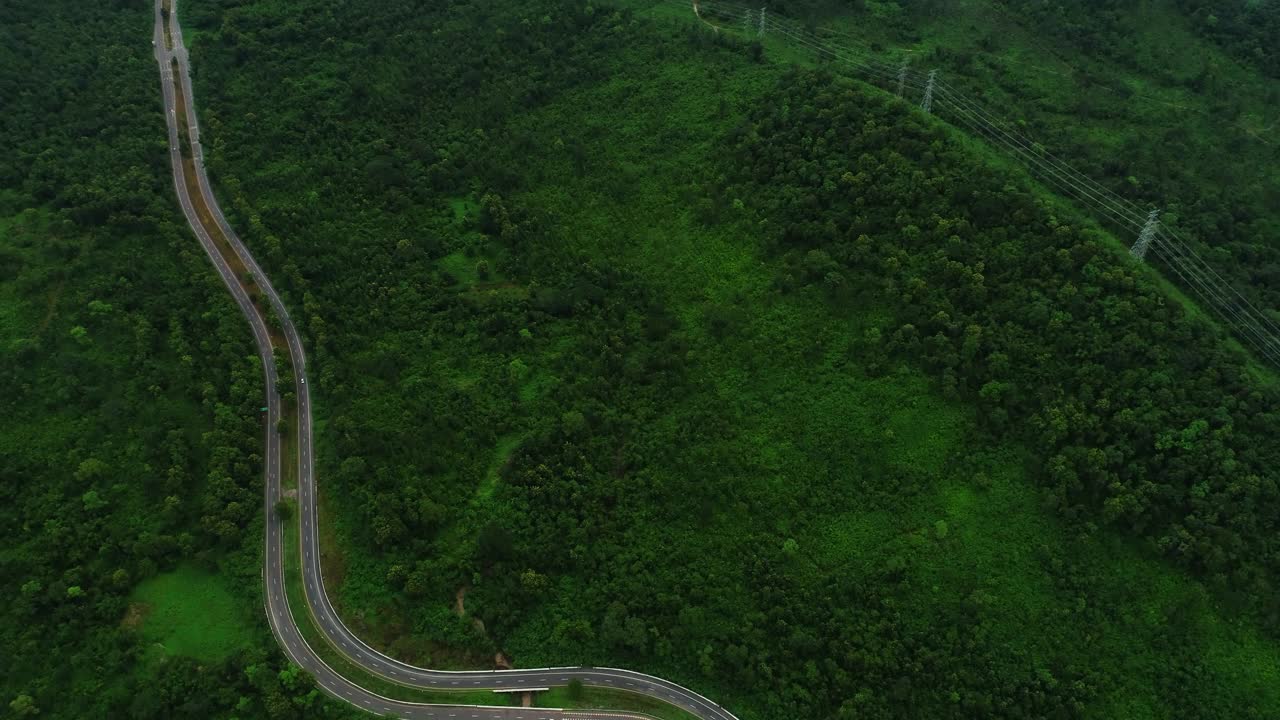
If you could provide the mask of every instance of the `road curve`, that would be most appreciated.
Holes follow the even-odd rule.
[[[172,50],[166,42],[163,0],[155,0],[155,55],[161,75],[174,186],[185,217],[252,328],[263,369],[267,401],[264,510],[265,517],[264,594],[268,622],[287,656],[314,676],[319,687],[335,697],[375,713],[410,718],[453,718],[579,720],[588,717],[641,718],[629,713],[504,707],[418,704],[386,698],[353,683],[330,668],[301,635],[285,596],[283,524],[272,509],[281,497],[281,443],[275,427],[282,413],[272,348],[272,340],[264,313],[251,299],[246,286],[219,249],[211,231],[223,237],[277,316],[294,372],[298,425],[298,497],[302,584],[307,606],[319,631],[338,652],[363,669],[405,686],[443,690],[510,689],[564,686],[576,678],[587,686],[618,689],[649,696],[680,707],[702,720],[737,720],[732,714],[709,699],[669,681],[634,671],[610,668],[576,667],[478,671],[445,671],[420,668],[389,657],[362,641],[342,622],[324,590],[319,551],[310,400],[304,349],[295,326],[272,284],[225,219],[212,192],[205,170],[189,72],[190,65],[174,3],[167,21]],[[180,133],[186,133],[194,163],[195,188],[188,185],[179,144]],[[178,128],[174,67],[181,82],[183,107],[188,127]],[[192,201],[193,190],[208,210],[215,227],[206,227]]]

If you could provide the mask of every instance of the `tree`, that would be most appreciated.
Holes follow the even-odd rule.
[[[91,457],[79,463],[76,471],[75,476],[78,481],[86,483],[104,477],[109,470],[108,464],[97,458]]]
[[[93,512],[106,506],[107,502],[101,499],[98,493],[94,490],[90,490],[82,495],[82,504],[86,512]]]
[[[539,595],[546,591],[549,587],[549,582],[546,576],[531,569],[523,571],[520,578],[521,586],[528,592],[533,595]]]
[[[576,410],[570,410],[563,413],[561,417],[562,425],[567,435],[576,435],[580,433],[586,425],[586,421],[584,415],[580,412]]]
[[[37,715],[40,711],[36,706],[32,697],[26,694],[19,694],[14,700],[9,703],[9,707],[17,717],[28,717]]]
[[[528,377],[530,370],[528,366],[519,358],[513,358],[508,365],[508,373],[510,378],[513,383],[519,385]]]
[[[574,678],[569,681],[567,688],[567,692],[569,699],[576,702],[582,700],[584,693],[584,686],[581,680],[577,678]]]

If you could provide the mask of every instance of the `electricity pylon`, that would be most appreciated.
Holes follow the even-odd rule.
[[[1149,213],[1146,223],[1141,231],[1138,239],[1131,248],[1130,253],[1132,256],[1140,260],[1145,260],[1145,256],[1159,226],[1158,216],[1159,214],[1159,209],[1153,209]]]
[[[929,72],[928,78],[921,107],[926,114],[931,113],[933,94],[937,72],[936,69]]]

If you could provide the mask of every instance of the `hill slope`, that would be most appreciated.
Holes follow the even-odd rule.
[[[745,717],[1232,717],[1276,714],[1275,564],[1274,391],[1254,386],[1219,332],[1125,259],[1123,245],[1015,176],[986,166],[965,142],[881,94],[826,74],[789,74],[748,47],[651,13],[540,1],[510,9],[461,2],[443,8],[282,1],[191,4],[211,169],[226,200],[306,318],[326,424],[317,427],[330,540],[327,573],[352,624],[411,661],[472,664],[501,648],[520,664],[617,663],[654,670],[715,697]],[[465,588],[465,620],[452,612]]]

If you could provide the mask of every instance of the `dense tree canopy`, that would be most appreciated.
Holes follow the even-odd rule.
[[[1085,717],[1148,701],[1152,714],[1197,717],[1261,714],[1275,702],[1219,661],[1215,599],[1241,599],[1248,629],[1272,621],[1273,519],[1261,509],[1275,502],[1265,442],[1272,402],[1212,326],[1195,317],[1101,232],[887,98],[826,74],[778,75],[757,47],[614,8],[541,2],[508,7],[459,2],[436,8],[295,1],[193,8],[214,175],[251,241],[305,312],[321,403],[321,481],[337,534],[325,574],[353,626],[411,661],[473,664],[502,649],[519,664],[616,663],[655,671],[710,694],[746,717]],[[1160,554],[1219,593],[1164,568]]]
[[[434,665],[488,665],[499,650],[519,664],[621,664],[661,674],[713,696],[743,718],[1090,717],[1272,717],[1280,705],[1270,673],[1277,663],[1276,390],[1207,321],[1103,232],[905,104],[825,71],[783,72],[767,51],[644,8],[534,0],[526,3],[194,0],[184,3],[209,162],[221,199],[302,325],[312,364],[326,580],[352,627],[402,658]],[[169,185],[147,6],[50,2],[0,10],[0,137],[14,152],[0,156],[0,536],[0,583],[9,598],[0,635],[1,708],[42,717],[333,717],[346,713],[280,657],[260,615],[260,376],[244,324],[177,215]],[[213,572],[236,594],[257,640],[216,662],[164,654],[137,632],[136,585],[181,564]],[[1149,195],[1203,193],[1181,220],[1204,235],[1216,229],[1260,260],[1234,272],[1269,275],[1271,251],[1249,239],[1274,223],[1263,188],[1236,204],[1180,174],[1143,173]],[[1042,3],[1008,3],[1027,22],[1057,23],[1082,50],[1107,43],[1121,15]],[[866,2],[854,9],[903,19],[932,13],[937,3]],[[1132,172],[1080,146],[1071,158],[1119,182]],[[975,58],[937,54],[940,61],[981,69]]]
[[[1280,78],[1280,50],[1276,48],[1275,39],[1280,36],[1280,4],[1272,0],[1264,0],[1220,3],[1203,0],[1179,0],[1179,4],[1196,23],[1196,30],[1226,48],[1230,53],[1243,61],[1254,65],[1262,72],[1272,77]]]
[[[262,501],[260,471],[262,378],[245,323],[180,217],[170,183],[157,73],[150,46],[151,10],[149,4],[50,2],[0,6],[0,147],[0,336],[0,590],[6,599],[0,612],[0,708],[14,717],[85,718],[335,717],[348,711],[326,700],[282,660],[261,616],[259,576]],[[215,663],[155,651],[131,619],[148,611],[130,602],[138,584],[181,563],[217,572],[240,595],[238,611],[253,628],[252,645]]]
[[[1159,208],[1162,222],[1183,236],[1217,271],[1274,321],[1280,306],[1280,257],[1275,238],[1280,236],[1280,136],[1274,109],[1280,105],[1280,79],[1274,71],[1277,55],[1264,38],[1275,38],[1280,2],[1210,2],[1128,3],[1115,1],[993,0],[975,3],[889,0],[838,2],[790,2],[775,9],[796,19],[812,21],[816,30],[854,54],[875,54],[882,61],[938,70],[945,82],[1023,135],[1102,186],[1141,207]]]
[[[776,241],[796,268],[785,284],[827,281],[831,273],[851,273],[857,286],[875,285],[897,311],[898,323],[884,338],[885,350],[917,358],[939,377],[945,391],[974,399],[986,427],[998,437],[1021,433],[1044,463],[1038,473],[1055,508],[1071,522],[1104,521],[1151,539],[1166,555],[1207,574],[1221,589],[1255,598],[1267,623],[1280,630],[1280,609],[1271,590],[1280,567],[1274,514],[1264,511],[1280,500],[1274,475],[1275,447],[1265,439],[1277,421],[1274,392],[1247,373],[1238,355],[1224,349],[1219,332],[1161,292],[1142,267],[1129,261],[1095,231],[1064,221],[1041,199],[963,157],[959,148],[920,128],[911,116],[877,116],[848,88],[819,75],[790,83],[786,117],[764,113],[736,133],[746,181],[777,200],[765,210],[783,229]]]

